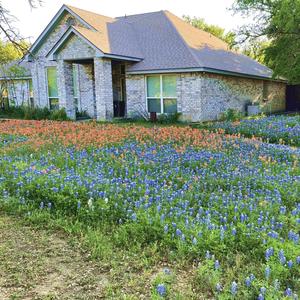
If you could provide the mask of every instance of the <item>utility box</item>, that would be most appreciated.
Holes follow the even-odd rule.
[[[250,116],[257,115],[261,113],[261,111],[259,105],[248,105],[247,108],[247,115]]]

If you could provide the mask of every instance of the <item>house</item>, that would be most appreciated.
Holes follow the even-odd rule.
[[[241,110],[245,110],[247,104],[256,103],[260,105],[262,110],[270,112],[285,110],[285,93],[286,85],[284,81],[272,79],[271,70],[246,56],[230,50],[225,42],[210,34],[193,27],[168,11],[164,11],[112,18],[70,6],[63,5],[33,45],[26,57],[31,69],[34,105],[51,109],[64,108],[70,118],[76,119],[76,112],[86,112],[89,116],[98,120],[109,120],[115,117],[135,117],[149,112],[166,113],[180,112],[183,120],[196,121],[212,120],[219,117],[221,113],[230,108]]]

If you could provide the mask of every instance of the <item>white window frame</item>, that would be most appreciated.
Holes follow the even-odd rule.
[[[53,99],[58,99],[58,103],[60,102],[59,95],[56,97],[50,97],[49,94],[49,89],[48,74],[48,68],[56,68],[58,74],[58,71],[56,66],[55,66],[47,66],[45,67],[46,81],[47,91],[48,103],[48,107],[50,111],[51,109],[50,100]],[[57,81],[57,89],[58,87],[58,78],[56,79]]]
[[[176,83],[177,81],[177,74],[153,74],[149,75],[146,75],[145,78],[145,82],[146,100],[146,107],[147,113],[151,113],[148,110],[148,99],[158,99],[160,98],[161,112],[156,114],[165,114],[164,109],[164,102],[163,104],[164,99],[176,99],[177,109],[177,113],[178,111],[178,102],[177,87],[176,90],[176,97],[163,97],[163,76],[172,76],[176,77]],[[160,79],[160,97],[152,97],[148,97],[148,89],[147,78],[150,77],[154,77],[154,76],[158,77],[159,75]]]

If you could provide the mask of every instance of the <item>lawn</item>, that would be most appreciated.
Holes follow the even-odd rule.
[[[114,272],[121,270],[116,266],[127,256],[129,265],[136,266],[135,273],[140,273],[140,282],[123,276],[104,289],[103,295],[116,299],[139,299],[143,298],[162,299],[283,299],[295,299],[300,287],[300,252],[299,241],[300,219],[299,185],[300,173],[299,162],[300,152],[299,148],[276,144],[269,144],[254,138],[250,139],[241,138],[239,134],[226,136],[221,129],[214,132],[187,127],[146,127],[129,124],[124,125],[41,121],[8,121],[0,123],[0,192],[2,196],[0,204],[3,210],[16,214],[33,226],[49,226],[62,229],[71,236],[77,237],[90,252],[93,258],[106,264]]]
[[[291,116],[283,115],[273,115],[268,117],[256,117],[252,118],[244,119],[240,121],[233,122],[229,121],[219,122],[210,123],[204,126],[209,129],[216,130],[223,129],[226,133],[235,134],[239,133],[247,137],[261,137],[264,141],[274,143],[281,144],[285,144],[295,146],[300,146],[300,115]]]

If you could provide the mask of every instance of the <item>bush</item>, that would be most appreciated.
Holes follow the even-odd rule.
[[[174,113],[170,114],[162,114],[158,116],[158,122],[162,124],[169,124],[176,123],[178,122],[181,115],[181,113]]]
[[[64,109],[59,109],[61,110],[55,110],[50,112],[50,118],[51,120],[64,121],[69,120],[69,118],[68,118],[66,113]]]
[[[220,119],[224,121],[236,121],[242,119],[244,115],[243,113],[237,110],[233,109],[229,109],[227,110],[223,113],[222,114]]]
[[[18,106],[16,107],[11,107],[3,108],[0,112],[0,116],[3,118],[13,118],[17,119],[34,120],[52,120],[63,121],[68,120],[68,118],[64,109],[50,111],[47,107],[43,108],[33,108],[26,106]]]

